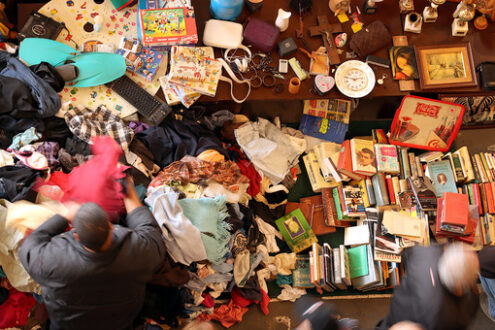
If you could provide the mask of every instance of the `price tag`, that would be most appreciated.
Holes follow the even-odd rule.
[[[338,21],[339,19],[340,23],[343,23],[349,21],[349,17],[347,16],[345,12],[342,13],[338,15],[337,14]]]
[[[354,33],[355,33],[359,32],[362,28],[362,25],[359,23],[355,23],[351,25],[351,28]]]

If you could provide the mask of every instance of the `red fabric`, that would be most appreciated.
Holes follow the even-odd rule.
[[[231,299],[228,304],[224,304],[215,309],[212,314],[207,314],[205,313],[198,316],[197,319],[205,321],[208,320],[216,320],[220,322],[225,328],[228,328],[239,322],[241,322],[244,314],[248,311],[248,307],[242,307],[234,303]]]
[[[242,174],[249,178],[250,183],[247,192],[250,196],[255,196],[259,193],[260,189],[261,176],[254,167],[253,165],[239,148],[234,146],[228,148],[229,150],[237,153],[239,157],[237,164],[239,167]]]
[[[235,304],[240,306],[242,307],[246,307],[253,303],[260,304],[260,307],[262,311],[265,315],[269,315],[268,305],[270,301],[270,300],[266,292],[262,289],[260,289],[263,297],[261,302],[253,300],[248,299],[244,297],[238,287],[234,287],[234,288],[231,293],[232,300]]]
[[[56,198],[62,201],[75,201],[79,203],[94,202],[104,209],[108,215],[111,221],[116,221],[125,210],[123,199],[125,196],[122,191],[122,186],[117,180],[125,177],[124,172],[128,167],[118,165],[118,159],[123,153],[121,148],[117,142],[112,138],[107,136],[101,136],[93,138],[92,152],[94,156],[88,161],[73,169],[72,173],[66,174],[60,171],[52,174],[48,181],[41,180],[36,184],[35,189],[37,192],[43,185],[54,185],[59,186],[64,193],[62,198]]]
[[[19,327],[24,326],[26,322],[31,309],[35,305],[36,301],[32,296],[33,295],[20,292],[13,288],[9,289],[9,296],[7,300],[0,307],[0,329],[8,328],[13,327]]]
[[[210,294],[206,293],[203,293],[202,296],[204,299],[202,303],[205,307],[210,308],[214,307],[214,301]]]

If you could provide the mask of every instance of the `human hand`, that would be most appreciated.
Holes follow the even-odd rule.
[[[133,181],[131,177],[129,177],[125,180],[127,180],[127,195],[124,199],[124,203],[126,208],[127,213],[131,212],[135,209],[141,206],[142,206],[142,204],[137,194]]]

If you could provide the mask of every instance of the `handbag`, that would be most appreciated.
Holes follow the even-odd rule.
[[[485,90],[491,91],[495,90],[495,62],[483,62],[477,66],[477,70],[480,74],[480,80],[482,89]]]
[[[364,57],[388,45],[391,41],[391,35],[389,31],[382,21],[374,21],[368,25],[360,31],[353,35],[350,42],[350,48],[360,57]]]
[[[259,19],[251,18],[245,27],[243,35],[246,42],[258,48],[263,52],[269,52],[274,46],[279,36],[280,32],[278,28],[274,26]]]

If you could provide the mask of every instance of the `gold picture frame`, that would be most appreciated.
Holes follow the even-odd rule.
[[[474,65],[471,47],[470,43],[463,43],[459,44],[436,45],[424,46],[415,46],[415,50],[420,80],[420,85],[421,89],[441,89],[448,88],[471,87],[477,85],[477,77]]]

